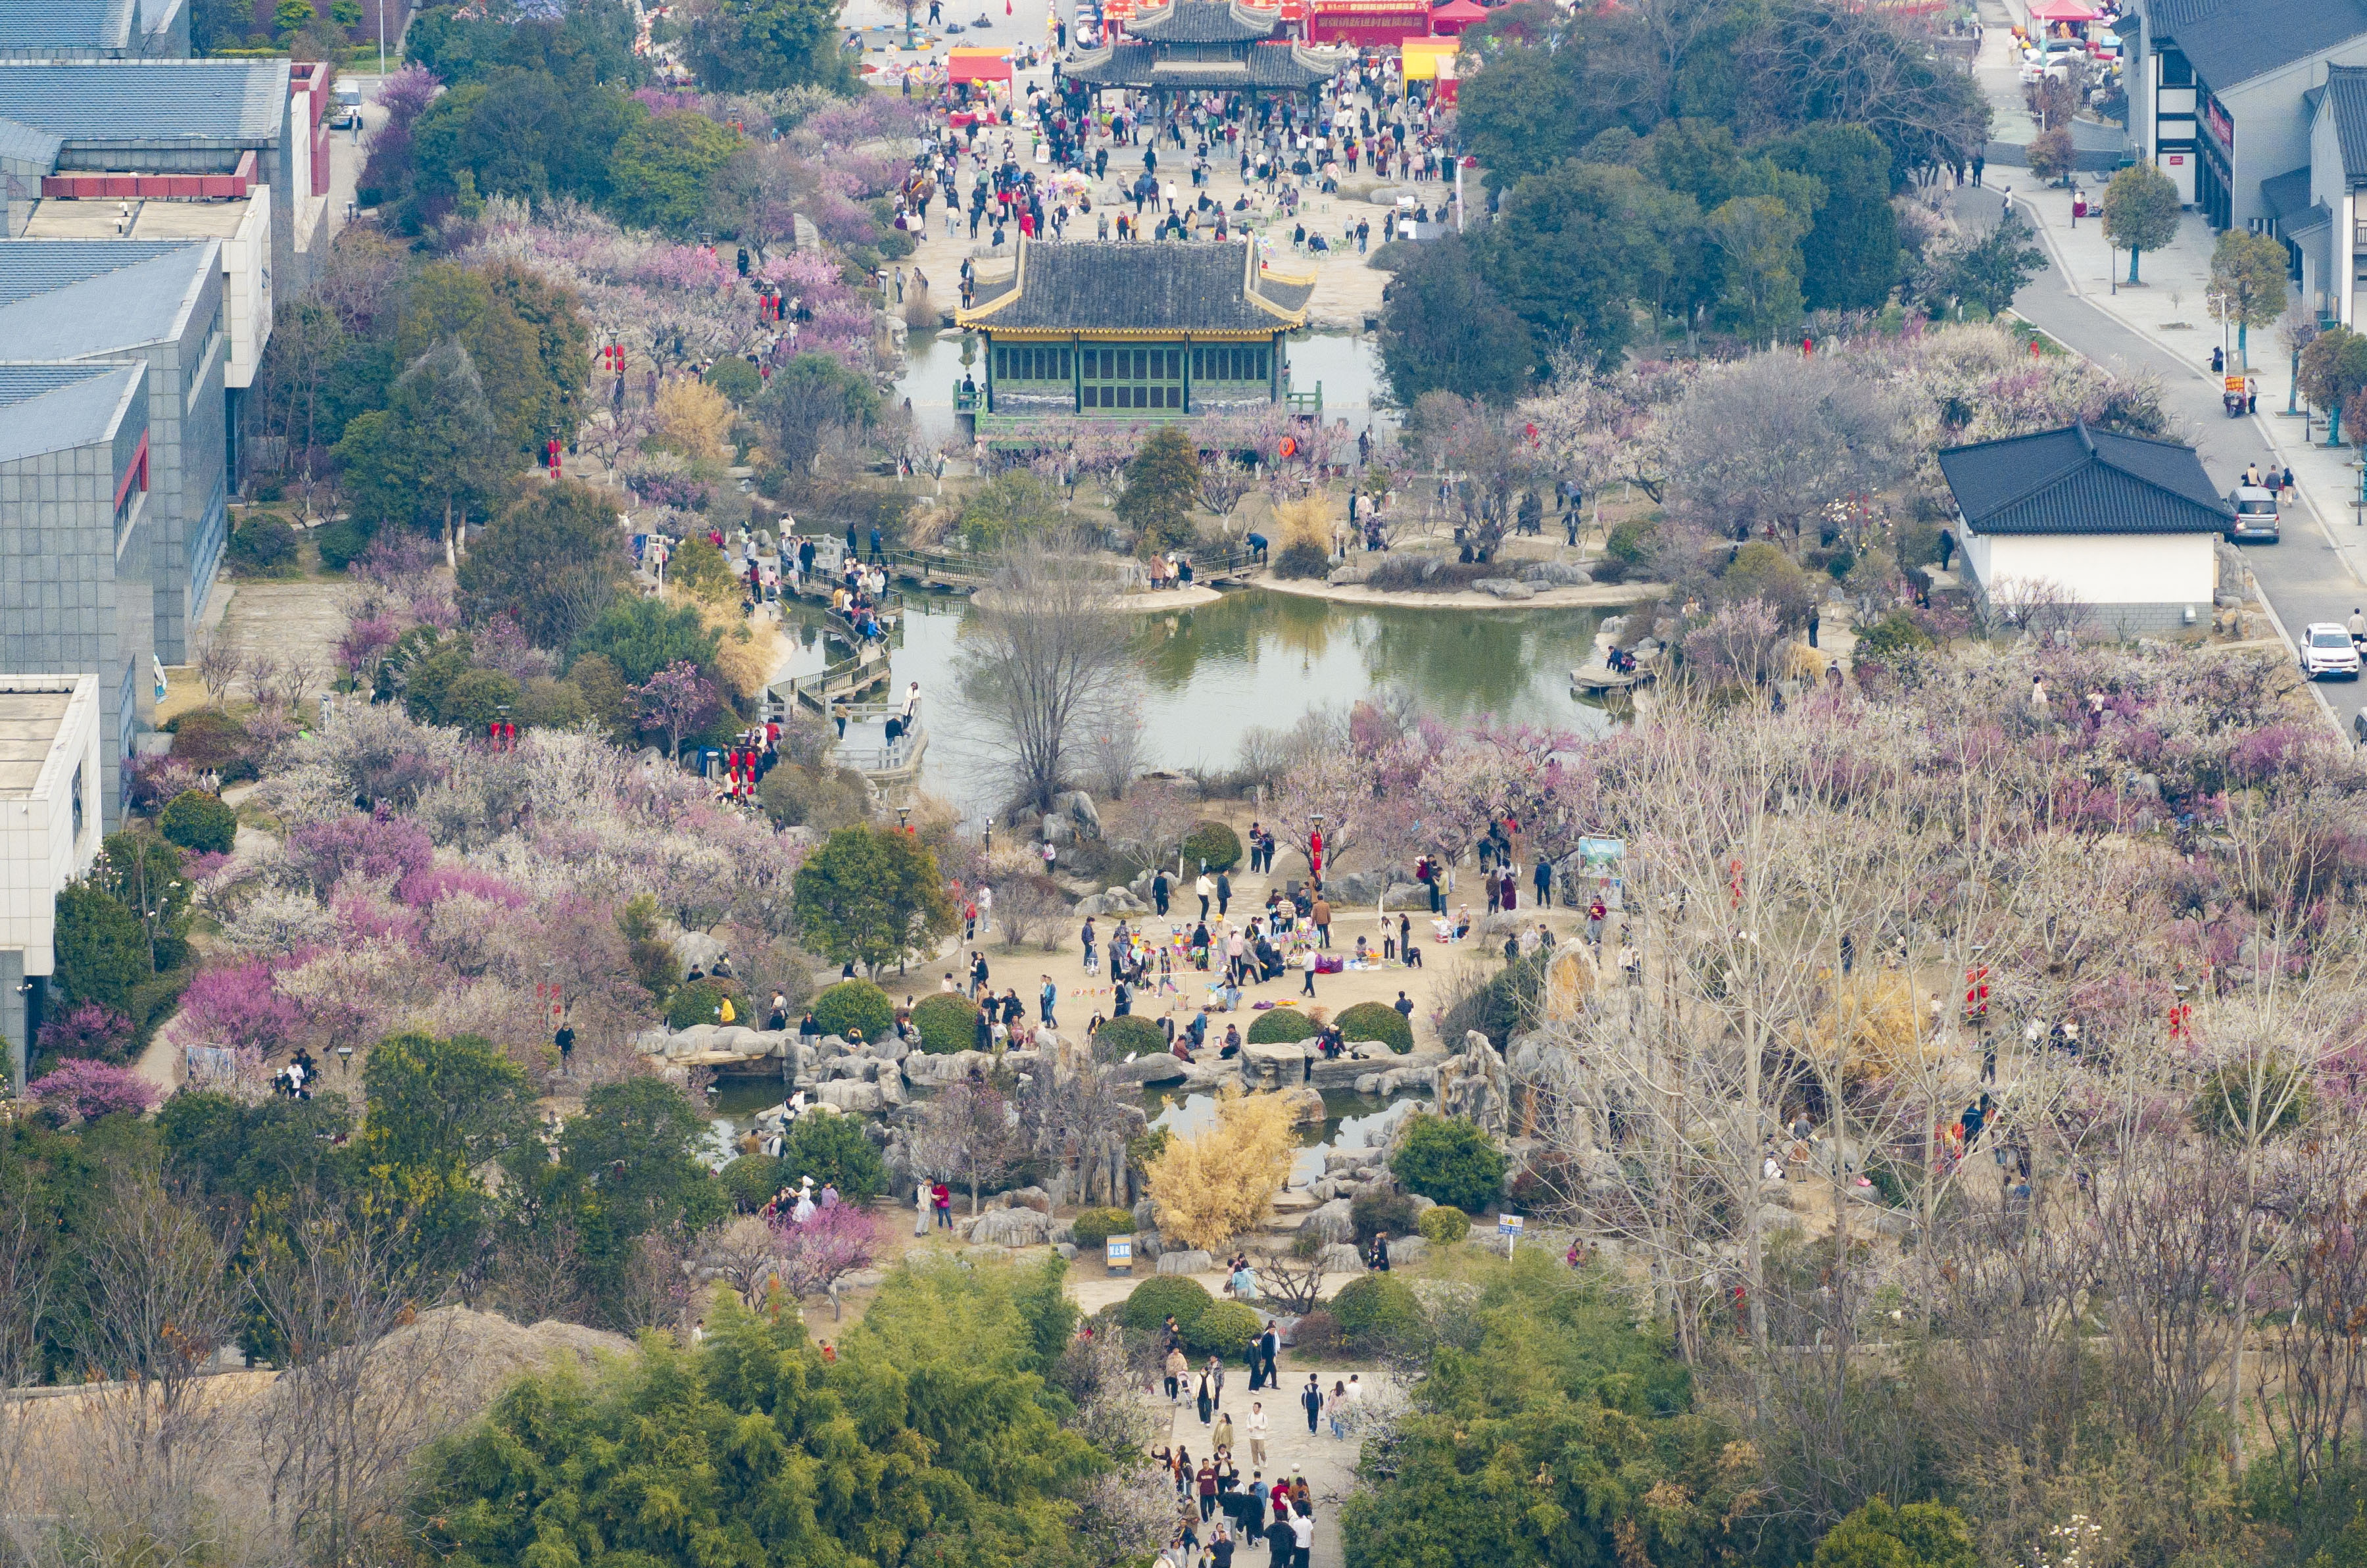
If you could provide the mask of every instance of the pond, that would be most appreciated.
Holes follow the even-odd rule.
[[[1393,426],[1398,418],[1394,409],[1385,407],[1385,381],[1376,335],[1303,332],[1290,335],[1287,354],[1293,391],[1313,392],[1320,382],[1326,416],[1332,421],[1345,420],[1352,435],[1374,425]],[[908,338],[906,369],[894,383],[894,396],[911,400],[919,433],[933,443],[963,437],[952,403],[953,389],[963,374],[961,357],[963,333],[948,329],[913,332]]]
[[[1611,722],[1601,703],[1572,695],[1569,672],[1588,662],[1604,609],[1447,610],[1351,605],[1248,588],[1197,609],[1146,614],[1139,644],[1145,676],[1143,767],[1231,767],[1245,732],[1253,727],[1287,728],[1315,708],[1344,708],[1387,683],[1405,687],[1423,712],[1452,722],[1493,718],[1601,734]],[[914,593],[892,665],[896,690],[920,681],[929,737],[922,787],[975,813],[993,804],[993,749],[976,721],[959,711],[957,654],[967,600]],[[828,661],[829,645],[816,626],[793,626],[800,642],[781,674],[813,674]]]

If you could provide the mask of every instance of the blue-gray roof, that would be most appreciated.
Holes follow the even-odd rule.
[[[2342,162],[2344,176],[2350,181],[2367,180],[2367,68],[2330,66],[2326,90],[2327,109],[2332,118]]]
[[[18,51],[34,49],[122,50],[130,47],[134,0],[0,0],[0,48]]]
[[[0,160],[33,165],[45,169],[52,168],[62,140],[54,134],[15,119],[0,118]]]
[[[45,453],[111,441],[131,394],[146,372],[142,364],[41,365],[0,363],[0,462],[11,462]]]
[[[277,142],[288,113],[289,63],[284,59],[245,61],[88,61],[0,64],[0,117],[18,120],[74,142],[166,142],[184,139],[223,140],[265,145]]]
[[[2367,32],[2367,0],[2153,0],[2146,11],[2146,28],[2152,40],[2175,43],[2207,85],[2221,90],[2313,56]]]
[[[1984,534],[2171,534],[2223,531],[2233,511],[2215,491],[2191,446],[2088,430],[2082,423],[2064,428],[1942,450],[1937,458],[1964,517],[1974,532]]]
[[[74,359],[152,344],[176,335],[187,305],[220,265],[217,241],[18,240],[0,242],[0,343],[8,354],[29,359]]]

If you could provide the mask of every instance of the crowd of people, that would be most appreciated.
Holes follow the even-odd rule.
[[[1190,1364],[1177,1321],[1171,1315],[1162,1327],[1163,1396],[1170,1405],[1191,1408],[1206,1432],[1206,1445],[1196,1463],[1187,1443],[1157,1444],[1149,1454],[1172,1478],[1179,1506],[1178,1522],[1158,1562],[1160,1568],[1231,1568],[1237,1553],[1256,1542],[1268,1550],[1267,1568],[1308,1568],[1314,1538],[1315,1496],[1302,1465],[1293,1465],[1286,1477],[1272,1461],[1273,1424],[1263,1401],[1253,1400],[1237,1426],[1224,1400],[1226,1369],[1213,1354],[1195,1370]],[[1334,1441],[1346,1439],[1364,1392],[1357,1374],[1335,1380],[1329,1392],[1312,1372],[1295,1396],[1313,1437],[1327,1425]],[[1279,1326],[1271,1319],[1248,1347],[1251,1393],[1278,1390]],[[1227,1291],[1239,1297],[1240,1278],[1252,1273],[1245,1256],[1234,1258]],[[1237,1452],[1245,1445],[1250,1468],[1245,1479]]]
[[[895,222],[917,240],[929,233],[929,207],[941,201],[943,234],[1002,246],[1020,237],[1224,240],[1287,225],[1293,249],[1319,255],[1338,247],[1365,251],[1374,234],[1373,214],[1345,218],[1335,239],[1309,226],[1308,196],[1333,193],[1362,171],[1410,184],[1451,178],[1454,162],[1442,109],[1421,82],[1407,84],[1393,52],[1354,56],[1305,102],[1292,97],[1210,91],[1176,96],[1093,87],[1065,74],[1066,60],[1054,59],[1049,83],[1024,83],[1010,98],[983,85],[950,85],[931,120]],[[1424,199],[1402,214],[1393,208],[1379,216],[1382,243],[1395,239],[1401,222],[1431,222],[1433,206]],[[1236,167],[1240,188],[1229,202],[1214,194],[1215,171],[1226,164]],[[975,300],[975,282],[965,262],[959,287],[966,308]]]

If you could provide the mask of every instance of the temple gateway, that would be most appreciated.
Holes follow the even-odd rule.
[[[1280,21],[1280,9],[1258,7],[1229,0],[1170,0],[1168,5],[1138,11],[1125,25],[1127,37],[1097,50],[1084,51],[1064,74],[1067,79],[1096,88],[1128,87],[1158,92],[1226,91],[1254,95],[1308,92],[1331,76],[1335,66],[1319,54],[1289,41],[1271,41]]]
[[[1136,424],[1284,404],[1297,413],[1319,413],[1319,399],[1290,394],[1285,335],[1307,324],[1315,279],[1263,269],[1252,242],[1049,242],[1021,238],[1009,276],[978,278],[974,306],[956,313],[957,324],[983,338],[985,386],[964,385],[957,406],[975,415],[980,436],[1020,435],[1031,422],[1075,417]]]

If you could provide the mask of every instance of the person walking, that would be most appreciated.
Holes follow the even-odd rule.
[[[1196,1403],[1199,1418],[1203,1425],[1210,1424],[1214,1404],[1214,1394],[1208,1371],[1204,1369],[1199,1376],[1197,1387]]]
[[[1313,1523],[1311,1516],[1302,1513],[1295,1513],[1288,1525],[1293,1551],[1290,1568],[1310,1568],[1313,1536]]]
[[[1318,1422],[1323,1407],[1324,1396],[1316,1375],[1309,1373],[1306,1387],[1299,1392],[1299,1401],[1307,1415],[1308,1433],[1313,1436],[1318,1430]]]
[[[1195,891],[1199,900],[1199,919],[1204,922],[1207,919],[1211,899],[1215,892],[1215,882],[1204,869],[1195,882]]]
[[[1220,1405],[1212,1433],[1212,1448],[1220,1455],[1229,1455],[1234,1446],[1235,1437],[1233,1422]]]
[[[1535,901],[1540,908],[1550,907],[1554,875],[1552,864],[1541,851],[1536,857],[1532,878],[1535,894]]]
[[[1318,968],[1319,960],[1316,949],[1309,947],[1303,956],[1304,979],[1301,995],[1313,997],[1316,994],[1314,982]]]
[[[1156,913],[1162,917],[1169,914],[1170,884],[1165,871],[1161,869],[1155,873],[1151,886],[1151,891]]]
[[[1344,1384],[1335,1381],[1335,1387],[1324,1402],[1324,1413],[1334,1440],[1344,1438],[1344,1421],[1349,1402]]]
[[[1316,931],[1319,948],[1328,949],[1331,945],[1331,927],[1332,914],[1332,907],[1327,898],[1319,894],[1312,903],[1310,916]]]
[[[951,1231],[951,1218],[952,1194],[949,1187],[944,1180],[938,1180],[931,1187],[931,1196],[938,1228]]]
[[[1232,891],[1228,872],[1220,869],[1216,880],[1217,910],[1220,918],[1226,915]]]
[[[1039,997],[1039,1009],[1041,1024],[1048,1029],[1058,1028],[1055,1009],[1058,994],[1057,985],[1048,975],[1042,975]]]
[[[1212,1401],[1215,1404],[1221,1405],[1226,1373],[1221,1359],[1214,1355],[1210,1355],[1204,1371],[1209,1381]]]
[[[1254,1468],[1260,1471],[1268,1463],[1266,1446],[1271,1421],[1263,1411],[1262,1403],[1253,1401],[1251,1411],[1244,1420],[1243,1425],[1248,1436],[1251,1461]]]
[[[1199,1503],[1200,1517],[1204,1523],[1208,1521],[1214,1514],[1217,1490],[1217,1472],[1214,1464],[1208,1459],[1204,1459],[1196,1473],[1195,1485]]]
[[[1188,1363],[1180,1347],[1171,1347],[1164,1363],[1166,1395],[1172,1403],[1182,1403],[1182,1382],[1188,1369]]]

